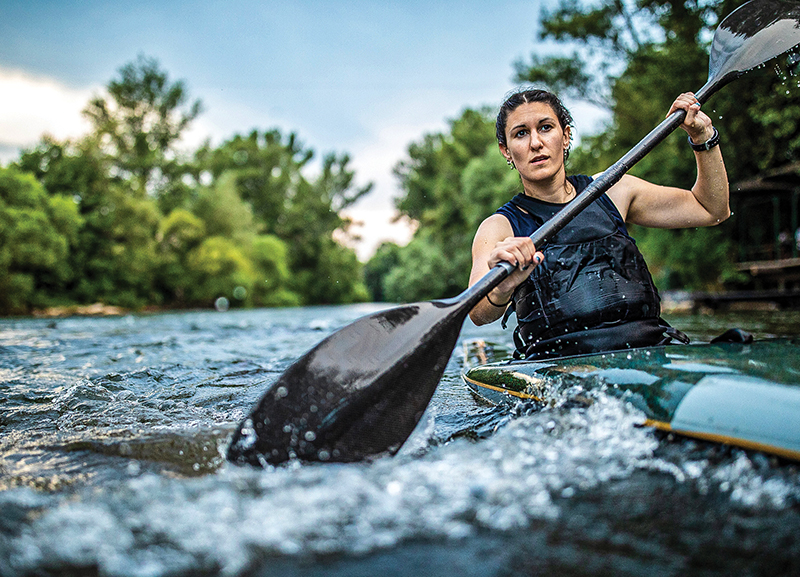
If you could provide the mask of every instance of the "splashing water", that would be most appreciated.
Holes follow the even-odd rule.
[[[457,351],[420,426],[397,456],[368,463],[307,465],[298,463],[262,470],[230,466],[222,458],[230,433],[260,395],[294,358],[331,331],[372,309],[363,306],[264,311],[191,313],[115,319],[25,320],[0,321],[0,511],[0,565],[4,576],[62,573],[132,576],[173,575],[372,575],[391,565],[398,574],[487,575],[560,568],[561,574],[589,573],[600,559],[617,574],[634,574],[697,557],[729,571],[743,563],[790,563],[800,557],[791,539],[800,530],[798,467],[744,451],[665,437],[639,425],[642,415],[631,405],[606,395],[599,383],[552,383],[550,403],[490,409],[477,405],[459,381],[463,359]],[[467,322],[461,338],[508,342],[508,335],[495,326],[476,328]],[[732,552],[744,535],[748,544],[739,556]],[[736,524],[727,538],[718,520]],[[768,557],[753,557],[754,548],[769,551]],[[771,545],[783,535],[782,549]]]

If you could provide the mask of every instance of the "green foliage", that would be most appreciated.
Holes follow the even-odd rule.
[[[213,179],[220,179],[226,171],[235,175],[239,197],[250,205],[253,213],[265,225],[267,232],[274,232],[287,201],[287,191],[292,190],[296,179],[301,178],[301,172],[313,157],[313,152],[302,147],[294,133],[289,134],[285,139],[278,129],[263,132],[253,131],[247,136],[236,135],[218,147],[213,149],[206,145],[196,152],[196,164],[209,172]]]
[[[649,268],[655,282],[663,290],[674,289],[710,290],[723,288],[725,282],[735,278],[736,272],[729,264],[734,257],[735,246],[726,235],[726,231],[720,227],[672,230],[647,229],[639,227],[632,227],[631,233],[636,236],[641,251],[646,256]]]
[[[187,277],[192,281],[186,288],[188,302],[211,306],[218,297],[225,297],[233,302],[234,298],[238,301],[246,301],[252,291],[256,276],[253,265],[232,239],[217,236],[207,238],[188,254],[186,265]]]
[[[405,193],[396,203],[398,210],[405,215],[419,222],[420,228],[445,233],[449,230],[462,231],[468,219],[467,214],[473,208],[463,194],[461,176],[468,163],[473,159],[484,155],[488,147],[494,145],[494,121],[489,109],[477,110],[466,109],[458,119],[451,120],[449,133],[426,134],[420,143],[411,143],[408,149],[409,159],[399,163],[394,170]]]
[[[314,267],[296,270],[290,280],[289,285],[294,292],[301,295],[303,304],[330,304],[346,302],[363,302],[368,300],[369,294],[361,279],[362,267],[353,251],[342,246],[329,237],[325,237],[317,242],[317,251]]]
[[[251,251],[251,259],[256,269],[257,275],[252,294],[254,304],[261,306],[298,306],[301,302],[300,296],[288,289],[288,282],[291,277],[288,265],[288,247],[282,240],[273,235],[259,235],[253,239]]]
[[[373,302],[381,302],[389,300],[386,295],[385,283],[385,279],[392,270],[400,266],[400,254],[402,250],[400,246],[394,243],[388,242],[384,242],[378,248],[373,256],[364,267],[364,277],[366,286]]]
[[[161,216],[151,199],[133,194],[125,184],[109,175],[110,165],[102,153],[87,139],[78,143],[59,143],[46,138],[39,146],[24,153],[17,165],[22,170],[28,170],[42,183],[53,201],[75,204],[82,219],[71,249],[64,260],[72,275],[57,289],[53,286],[51,300],[66,303],[89,303],[97,301],[128,307],[139,307],[145,304],[160,303],[163,299],[156,289],[156,272],[159,265],[155,237]]]
[[[74,202],[62,197],[48,197],[42,186],[32,175],[23,173],[14,168],[0,168],[0,309],[12,313],[23,313],[33,306],[47,305],[50,300],[49,292],[56,291],[71,279],[72,273],[66,258],[71,246],[75,244],[81,220]]]
[[[138,308],[148,304],[161,304],[162,300],[157,292],[155,283],[158,260],[156,237],[160,216],[157,209],[151,201],[129,195],[125,189],[111,184],[106,192],[103,204],[85,216],[83,255],[83,270],[75,288],[75,294],[77,302],[89,302],[98,301],[123,307]]]
[[[154,59],[142,57],[120,69],[119,77],[109,82],[107,96],[94,98],[84,110],[94,129],[84,139],[60,142],[46,136],[37,146],[24,152],[13,168],[3,173],[6,199],[0,205],[0,313],[25,312],[51,304],[86,304],[98,301],[136,309],[146,305],[209,306],[222,295],[235,306],[283,306],[364,301],[368,296],[355,253],[334,241],[334,234],[345,234],[349,222],[338,213],[369,192],[372,185],[356,186],[347,154],[328,154],[316,167],[310,165],[314,153],[304,148],[293,133],[285,138],[278,130],[252,131],[248,137],[237,136],[215,148],[206,143],[187,161],[175,146],[201,108],[199,101],[190,104],[183,81],[172,82]]]
[[[521,188],[517,173],[510,170],[498,150],[494,134],[494,118],[488,109],[476,110],[466,109],[459,118],[450,121],[450,132],[425,135],[422,140],[409,146],[409,158],[394,168],[406,194],[397,201],[397,207],[402,213],[419,222],[419,230],[407,247],[387,247],[383,252],[379,251],[367,265],[368,279],[373,297],[393,301],[410,301],[453,296],[466,288],[471,262],[471,243],[474,232],[482,221]]]
[[[599,173],[623,155],[662,120],[672,101],[681,92],[698,89],[706,82],[709,44],[716,24],[739,4],[732,1],[701,1],[651,0],[634,3],[605,0],[587,4],[564,0],[544,15],[542,37],[579,44],[578,57],[569,61],[570,71],[558,57],[544,58],[535,52],[528,64],[517,63],[517,80],[548,83],[567,97],[583,99],[610,109],[613,119],[601,134],[583,139],[571,158],[572,172]],[[798,59],[794,55],[780,57],[763,69],[754,71],[718,93],[703,107],[721,133],[729,178],[734,183],[796,160],[800,154],[800,112],[794,75]],[[732,244],[736,223],[730,222],[712,231],[682,231],[652,230],[642,234],[642,250],[651,265],[664,271],[654,275],[671,287],[714,288],[735,276]],[[633,168],[631,173],[657,183],[691,187],[695,177],[695,162],[682,131],[677,131]]]
[[[469,268],[465,268],[464,258],[457,253],[443,249],[442,245],[425,234],[417,234],[407,246],[403,247],[399,254],[399,264],[389,272],[383,281],[386,300],[392,302],[407,302],[433,299],[456,294],[466,286]],[[452,254],[454,258],[447,257]]]
[[[111,81],[107,87],[108,98],[100,96],[92,99],[84,112],[94,127],[93,136],[98,147],[106,153],[114,166],[114,176],[128,182],[135,193],[143,196],[147,193],[168,195],[173,185],[182,191],[179,178],[183,171],[175,145],[192,121],[200,114],[202,106],[199,100],[189,104],[183,81],[170,82],[168,74],[161,70],[157,60],[140,55],[136,61],[125,65],[119,71],[120,77]]]
[[[323,158],[319,172],[314,179],[308,178],[304,171],[314,154],[302,146],[294,133],[285,137],[277,130],[263,132],[253,131],[246,138],[238,134],[215,149],[205,147],[196,154],[197,165],[206,167],[216,185],[217,193],[231,196],[233,188],[250,209],[262,232],[274,235],[292,247],[286,256],[290,275],[286,281],[287,295],[294,294],[290,301],[313,304],[364,301],[368,294],[361,278],[361,266],[352,250],[343,247],[333,240],[334,231],[346,229],[348,223],[338,214],[371,190],[371,185],[360,187],[354,185],[355,174],[348,166],[351,159],[346,155],[329,154]],[[242,216],[229,221],[238,223],[237,227],[247,229],[250,219]]]
[[[247,243],[259,232],[260,227],[255,219],[250,205],[242,200],[237,190],[235,173],[224,173],[212,186],[200,188],[194,201],[190,203],[191,211],[203,222],[206,233],[210,236],[217,236]]]
[[[201,244],[206,236],[206,229],[203,221],[186,209],[175,209],[162,220],[156,237],[159,244],[159,257],[160,264],[159,277],[159,291],[164,295],[166,300],[184,305],[189,304],[189,295],[188,290],[193,282],[187,271],[187,265],[188,255]]]

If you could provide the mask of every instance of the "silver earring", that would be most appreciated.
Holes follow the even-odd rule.
[[[513,161],[511,158],[507,158],[507,162],[508,166],[512,169],[515,169],[515,166]]]

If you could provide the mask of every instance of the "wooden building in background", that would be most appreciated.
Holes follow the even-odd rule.
[[[737,269],[744,274],[745,279],[736,289],[721,293],[692,293],[693,307],[723,308],[734,304],[746,307],[748,303],[784,308],[800,308],[800,161],[778,169],[769,171],[752,179],[732,184],[730,189],[732,215],[730,222],[732,235],[737,245]]]

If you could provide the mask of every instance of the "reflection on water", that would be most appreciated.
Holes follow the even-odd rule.
[[[276,310],[184,313],[110,319],[0,319],[0,574],[5,575],[454,575],[503,575],[545,572],[565,575],[714,574],[800,574],[800,478],[797,465],[726,447],[676,439],[640,427],[637,409],[595,391],[565,385],[550,406],[520,405],[505,412],[477,405],[459,381],[462,350],[458,346],[426,416],[399,455],[370,463],[291,465],[264,471],[233,467],[222,459],[229,435],[271,382],[299,355],[337,328],[376,309],[374,305]],[[760,313],[667,319],[696,339],[706,340],[736,325],[760,337],[798,334],[799,313]],[[511,336],[496,324],[478,329],[467,322],[461,337],[509,345]]]

